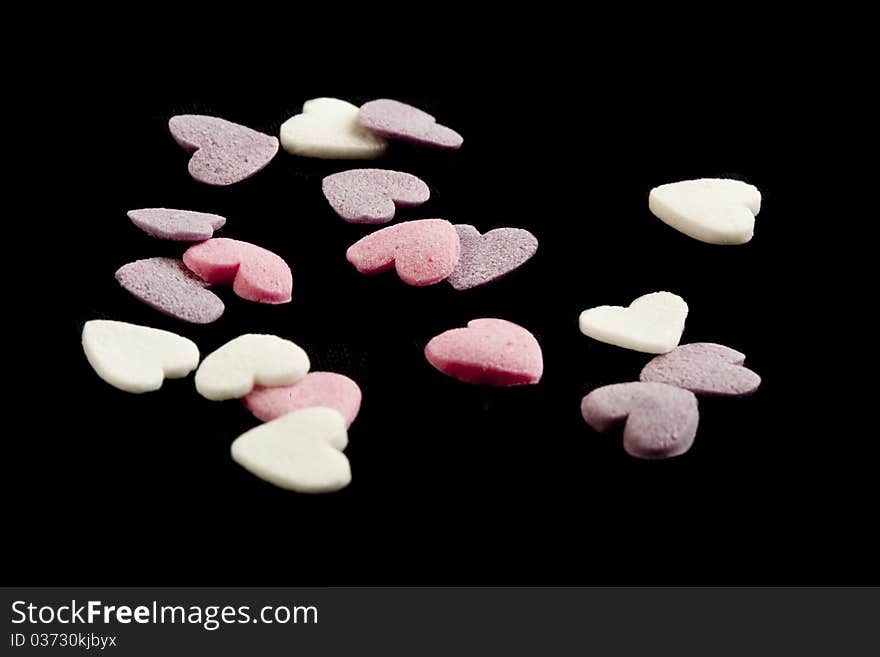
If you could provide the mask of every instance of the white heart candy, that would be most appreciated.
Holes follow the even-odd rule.
[[[760,210],[761,194],[755,186],[734,179],[698,179],[666,184],[652,189],[649,196],[649,207],[651,212],[667,224],[693,238],[704,242],[727,245],[747,243],[753,236],[755,217]]]
[[[602,342],[637,351],[656,354],[667,353],[676,347],[680,341],[688,311],[688,306],[682,298],[669,292],[655,292],[636,298],[629,307],[613,306],[601,306],[582,311],[579,320],[580,330],[586,335]]]
[[[283,147],[288,153],[302,156],[329,159],[372,159],[381,156],[387,148],[387,141],[381,137],[360,126],[357,120],[359,108],[348,102],[332,98],[316,98],[304,103],[302,113],[292,117],[282,124],[280,131],[280,140]]]
[[[309,371],[310,363],[306,353],[296,344],[273,335],[246,334],[229,341],[204,359],[195,376],[196,388],[201,395],[212,400],[223,400],[243,397],[251,391],[255,385],[270,387],[292,384],[304,377]]]
[[[292,412],[248,431],[237,438],[231,446],[232,459],[258,477],[281,488],[306,493],[332,492],[345,487],[352,480],[348,458],[342,453],[348,442],[344,418],[338,411],[323,407],[315,407]]]
[[[141,393],[160,389],[165,378],[183,378],[195,369],[199,361],[199,351],[195,343],[171,332],[123,322],[107,320],[92,320],[85,323],[82,333],[82,346],[88,361],[100,378],[116,388],[133,393]]]

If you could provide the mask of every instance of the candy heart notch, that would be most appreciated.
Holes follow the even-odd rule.
[[[388,144],[384,139],[360,126],[358,122],[358,107],[342,100],[331,98],[318,98],[307,101],[304,105],[302,113],[292,117],[282,124],[280,131],[281,144],[289,154],[326,159],[372,159],[381,156],[386,150]]]
[[[741,181],[730,179],[698,179],[666,184],[652,189],[649,196],[649,208],[652,213],[668,225],[693,238],[708,243],[724,245],[736,245],[748,242],[753,237],[755,217],[760,212],[761,194],[757,188]]]
[[[429,199],[430,191],[427,185],[417,177],[408,173],[379,169],[353,169],[331,175],[323,179],[322,188],[325,197],[338,215],[349,223],[378,224],[387,223],[393,219],[396,207],[405,207],[421,205]]]
[[[474,226],[459,223],[455,227],[461,241],[461,254],[457,266],[447,280],[456,290],[470,289],[499,279],[522,265],[534,255],[538,247],[538,242],[535,236],[528,231],[516,228],[498,228],[481,235]]]
[[[669,292],[656,292],[636,298],[629,307],[611,306],[602,306],[589,309],[580,314],[579,325],[582,333],[599,341],[640,352],[659,354],[669,352],[677,346],[681,337],[689,308],[682,298]]]
[[[694,343],[680,346],[668,353],[655,357],[641,370],[640,381],[664,383],[688,390],[698,395],[739,396],[751,394],[760,386],[761,378],[756,373],[742,366],[746,355],[722,345],[711,343]]]
[[[213,214],[191,211],[160,208],[130,210],[127,214],[133,224],[151,236],[161,239],[190,242],[201,241],[211,238],[214,231],[222,227],[226,221],[224,217]]]
[[[348,444],[344,418],[334,409],[318,407],[296,411],[245,432],[232,443],[231,454],[234,461],[259,478],[281,488],[303,493],[322,493],[336,491],[348,485],[351,480],[350,464],[342,451]]]
[[[425,347],[425,356],[430,364],[448,376],[467,382],[492,386],[512,386],[534,384],[540,380],[543,372],[543,362],[541,348],[534,336],[521,326],[505,320],[492,318],[470,320],[466,328],[451,329],[433,338]]]
[[[192,155],[188,165],[188,171],[195,180],[214,186],[227,186],[248,178],[264,168],[277,154],[279,144],[276,138],[237,124],[216,117],[200,115],[176,115],[169,120],[169,129],[175,141]]]
[[[252,391],[255,386],[282,386],[297,382],[308,373],[310,363],[305,351],[292,342],[273,335],[255,334],[245,334],[228,342],[205,358],[196,373],[195,382],[198,392],[205,398],[217,401],[243,397]]]
[[[250,243],[226,238],[214,238],[188,248],[182,257],[187,267],[204,280],[212,284],[232,284],[233,290],[237,295],[247,300],[269,304],[288,303],[292,298],[292,273],[286,262],[277,255],[263,248]]]
[[[599,432],[611,431],[623,425],[623,447],[633,457],[648,459],[660,459],[681,455],[690,448],[695,437],[699,419],[697,400],[692,392],[661,383],[632,382],[610,385],[594,390],[583,398],[581,408],[583,417],[588,424]]]
[[[346,429],[350,426],[358,414],[362,398],[361,390],[353,380],[341,374],[320,371],[310,373],[296,383],[286,386],[264,388],[256,388],[241,399],[245,406],[261,421],[271,421],[288,413],[306,408],[319,407],[331,408],[339,412],[345,420]]]
[[[183,378],[198,366],[199,350],[192,341],[170,332],[143,326],[110,320],[92,320],[85,323],[82,333],[82,347],[89,363],[101,379],[120,390],[132,393],[142,393],[157,390],[161,387],[165,378]]]
[[[149,306],[167,315],[183,321],[199,324],[206,324],[215,321],[223,314],[225,307],[221,299],[205,287],[206,283],[190,271],[181,260],[169,258],[156,257],[136,261],[125,265],[116,272],[115,276],[120,285],[138,299]]]
[[[461,135],[448,127],[438,124],[433,116],[419,109],[398,101],[386,99],[379,99],[368,102],[361,107],[358,116],[360,125],[381,136],[390,139],[405,141],[425,146],[447,149],[459,149],[464,141]]]
[[[358,241],[347,250],[346,258],[361,273],[371,274],[383,272],[393,267],[404,282],[414,286],[427,286],[445,279],[453,272],[460,256],[460,240],[453,225],[441,218],[405,222],[376,231]]]

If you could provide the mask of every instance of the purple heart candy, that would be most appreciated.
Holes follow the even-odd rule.
[[[581,409],[585,421],[597,431],[606,432],[623,425],[623,448],[631,455],[638,458],[653,459],[667,458],[682,454],[690,448],[695,436],[699,419],[697,400],[693,393],[676,387],[660,383],[631,382],[606,386],[594,390],[583,398]]]
[[[386,99],[377,99],[364,104],[359,110],[358,119],[360,125],[383,137],[444,149],[459,149],[463,142],[461,135],[448,127],[438,124],[433,116],[419,109],[398,101]]]
[[[115,277],[121,286],[141,301],[157,310],[175,318],[192,323],[203,324],[213,322],[221,316],[225,308],[222,299],[206,288],[206,283],[200,279],[187,268],[182,261],[171,258],[156,257],[136,261],[125,265],[117,271]]]
[[[679,346],[670,352],[654,358],[641,370],[640,381],[664,383],[688,390],[699,395],[738,396],[752,394],[761,383],[761,377],[754,372],[742,366],[745,359],[744,354],[722,345],[711,343],[693,343]]]
[[[465,290],[494,281],[521,266],[534,255],[538,247],[537,238],[527,230],[515,228],[498,228],[481,235],[475,227],[465,224],[459,224],[455,226],[460,238],[461,254],[456,268],[447,280],[456,290]]]
[[[191,211],[160,208],[130,210],[127,215],[135,225],[150,235],[162,239],[191,242],[207,240],[213,236],[213,232],[223,226],[227,220],[223,217],[214,214]]]
[[[179,145],[193,154],[188,165],[189,174],[195,179],[206,184],[221,186],[230,185],[250,177],[265,167],[277,153],[279,146],[277,138],[216,117],[199,115],[176,115],[169,120],[170,132]]]
[[[419,205],[427,201],[430,195],[429,187],[416,176],[407,173],[380,169],[353,169],[330,175],[323,179],[322,190],[328,201],[339,216],[350,223],[380,224],[389,222],[394,216],[396,206],[402,207]]]

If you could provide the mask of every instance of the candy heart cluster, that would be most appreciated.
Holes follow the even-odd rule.
[[[581,409],[585,421],[601,433],[623,426],[624,449],[632,455],[641,458],[665,458],[680,455],[689,449],[695,438],[699,417],[696,395],[738,396],[752,393],[760,385],[760,376],[743,366],[745,355],[724,346],[711,343],[697,343],[678,346],[689,309],[683,299],[669,292],[658,292],[639,297],[627,307],[603,306],[590,309],[580,315],[580,328],[584,334],[606,343],[643,352],[659,354],[644,367],[637,382],[609,385],[593,391],[583,398]]]
[[[359,412],[362,395],[356,382],[334,372],[311,372],[309,356],[296,344],[273,335],[245,334],[231,340],[199,362],[199,350],[192,341],[167,331],[109,320],[92,320],[83,326],[82,345],[88,362],[102,379],[122,390],[138,394],[159,389],[165,378],[183,378],[195,369],[195,389],[208,400],[238,399],[263,424],[239,436],[230,447],[233,459],[251,473],[280,487],[304,493],[340,490],[351,481],[347,431]],[[696,395],[748,395],[759,386],[761,377],[743,366],[745,355],[712,342],[679,345],[689,308],[682,298],[665,290],[638,297],[628,306],[598,306],[582,312],[579,321],[581,332],[601,342],[656,355],[642,370],[638,380],[601,387],[584,396],[580,410],[587,423],[602,433],[622,426],[624,450],[638,458],[665,458],[685,453],[692,444],[700,421]],[[284,304],[292,300],[292,272],[283,258],[257,245],[213,234],[227,223],[219,214],[149,207],[127,213],[134,225],[155,238],[194,243],[179,258],[155,257],[128,263],[115,272],[120,285],[145,304],[185,322],[204,324],[218,320],[226,307],[211,287],[229,284],[240,298],[264,304]],[[360,273],[371,274],[393,269],[410,286],[429,286],[445,280],[456,290],[466,290],[495,281],[526,263],[539,248],[535,236],[521,228],[501,227],[482,233],[470,224],[453,224],[444,219],[407,220],[375,231],[350,245],[345,257]],[[447,150],[460,149],[464,138],[425,111],[394,100],[378,98],[359,107],[335,98],[315,98],[280,126],[280,146],[293,155],[327,159],[365,160],[383,156],[394,141]],[[431,338],[423,350],[428,363],[449,377],[473,384],[508,386],[538,384],[544,369],[542,350],[535,336],[523,327],[501,318],[480,318]],[[757,188],[737,180],[699,179],[661,185],[650,191],[649,210],[661,220],[692,238],[715,244],[741,244],[751,239],[762,198]],[[218,117],[180,114],[168,120],[172,137],[191,154],[188,169],[193,179],[216,187],[244,181],[268,165],[278,152],[279,139]],[[379,225],[391,222],[399,209],[421,206],[431,200],[431,188],[414,174],[386,169],[356,167],[324,177],[321,188],[336,215],[352,224]]]
[[[216,321],[226,310],[222,300],[208,287],[231,284],[234,292],[243,299],[266,304],[288,303],[292,297],[292,273],[286,262],[274,253],[256,245],[233,239],[212,237],[214,231],[225,224],[226,219],[221,216],[197,212],[160,208],[131,210],[128,214],[133,223],[152,236],[176,241],[199,242],[185,250],[181,260],[164,257],[147,258],[126,264],[116,271],[116,278],[120,285],[141,301],[167,315],[191,323],[204,324]]]
[[[394,268],[401,280],[412,286],[425,286],[448,280],[455,289],[464,290],[491,282],[517,269],[537,251],[537,240],[526,230],[510,228],[497,229],[482,235],[471,225],[454,225],[444,219],[426,219],[405,222],[379,230],[361,239],[347,250],[346,257],[360,273],[375,274]]]
[[[301,492],[327,492],[337,490],[348,484],[351,478],[349,463],[342,451],[348,443],[346,431],[357,415],[361,400],[361,391],[355,382],[340,374],[325,372],[309,373],[310,361],[304,350],[294,343],[273,335],[244,334],[228,342],[204,358],[199,366],[199,350],[192,341],[170,332],[117,321],[91,320],[83,326],[82,345],[88,361],[100,378],[123,391],[141,393],[160,389],[165,378],[183,378],[196,369],[195,383],[198,393],[210,400],[240,399],[255,416],[266,423],[240,436],[232,445],[232,457],[250,472],[280,487]]]

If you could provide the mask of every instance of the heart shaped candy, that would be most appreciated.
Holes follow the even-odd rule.
[[[332,98],[318,98],[307,101],[304,105],[302,113],[292,117],[282,124],[280,131],[281,144],[288,153],[302,156],[329,159],[372,159],[380,156],[387,150],[387,142],[379,136],[360,126],[358,122],[358,107],[347,102]]]
[[[665,353],[675,348],[679,343],[688,311],[687,305],[681,297],[668,292],[656,292],[638,297],[627,308],[616,306],[601,306],[586,310],[580,315],[579,322],[580,330],[586,335],[602,342],[646,353]]]
[[[746,243],[753,237],[755,217],[760,210],[761,194],[757,188],[741,181],[729,179],[698,179],[666,184],[652,189],[649,196],[649,208],[652,213],[670,226],[695,239],[714,244],[730,245]]]
[[[348,441],[344,420],[341,414],[332,409],[319,407],[296,411],[250,430],[240,436],[232,443],[231,450],[232,458],[251,473],[264,480],[281,488],[304,493],[320,493],[336,491],[346,486],[351,480],[350,464],[342,451],[347,445]]]
[[[426,112],[401,102],[387,99],[379,99],[368,102],[361,107],[358,116],[360,125],[383,137],[415,143],[421,145],[447,149],[459,149],[463,142],[462,136],[453,130],[436,122],[435,118]]]
[[[334,373],[317,371],[311,372],[294,384],[277,387],[258,387],[241,399],[244,404],[259,420],[270,421],[293,411],[314,407],[327,407],[336,410],[343,415],[347,428],[351,425],[358,413],[362,397],[361,390],[355,382],[346,376]]]
[[[694,343],[680,346],[670,352],[653,358],[641,371],[640,380],[644,382],[655,382],[664,383],[688,390],[699,395],[737,396],[750,394],[757,389],[761,381],[760,377],[754,372],[742,366],[745,359],[744,354],[722,345],[711,343]]]
[[[583,398],[581,408],[583,417],[588,424],[599,432],[607,432],[623,424],[623,444],[626,451],[637,458],[656,459],[672,457],[682,454],[691,447],[696,433],[699,417],[696,397],[689,391],[660,383],[631,382],[610,385],[594,390]]]
[[[430,193],[428,186],[416,176],[406,173],[380,169],[353,169],[331,175],[323,179],[322,188],[324,195],[339,216],[350,223],[378,224],[387,223],[393,219],[396,206],[403,207],[420,205],[428,200]]]
[[[244,334],[226,343],[205,358],[196,373],[195,382],[198,392],[207,399],[218,401],[242,397],[250,393],[255,386],[279,386],[291,384],[303,378],[309,370],[310,362],[304,350],[294,343],[273,335]]]
[[[276,138],[216,117],[200,115],[176,115],[169,120],[169,130],[177,143],[192,154],[187,170],[193,178],[208,185],[223,186],[230,185],[250,177],[265,167],[277,153],[279,145]]]
[[[402,281],[414,286],[424,286],[433,284],[445,279],[453,272],[460,255],[460,242],[458,234],[452,224],[442,219],[427,219],[405,222],[379,230],[361,239],[347,250],[346,257],[360,272],[370,274],[382,272],[394,267]]]
[[[447,280],[456,290],[468,289],[494,281],[518,268],[534,255],[538,247],[538,242],[534,235],[524,229],[512,228],[498,228],[481,235],[474,226],[459,223],[455,227],[461,241],[461,254],[458,264]]]
[[[179,259],[156,257],[136,261],[125,265],[116,272],[115,277],[121,286],[142,302],[174,318],[197,324],[211,323],[219,318],[225,310],[225,306],[219,297],[206,288],[205,282],[193,274]]]
[[[226,221],[224,217],[214,214],[182,210],[159,208],[130,210],[127,215],[135,225],[148,234],[156,238],[178,241],[201,241],[211,238],[214,231],[222,227]]]
[[[292,297],[292,272],[284,260],[270,251],[247,242],[225,238],[214,238],[190,247],[183,255],[183,261],[187,267],[204,280],[211,284],[232,284],[233,290],[238,296],[251,301],[269,304],[277,304],[289,302]]]
[[[534,336],[521,326],[505,320],[492,318],[470,320],[466,328],[451,329],[433,338],[425,347],[425,355],[430,364],[448,376],[467,382],[495,386],[511,386],[537,383],[543,374],[543,361],[540,346]]]
[[[192,341],[170,332],[143,326],[108,320],[92,320],[85,323],[82,333],[82,346],[88,361],[100,378],[116,388],[133,393],[141,393],[160,389],[165,378],[181,378],[187,376],[199,363],[199,350]]]

